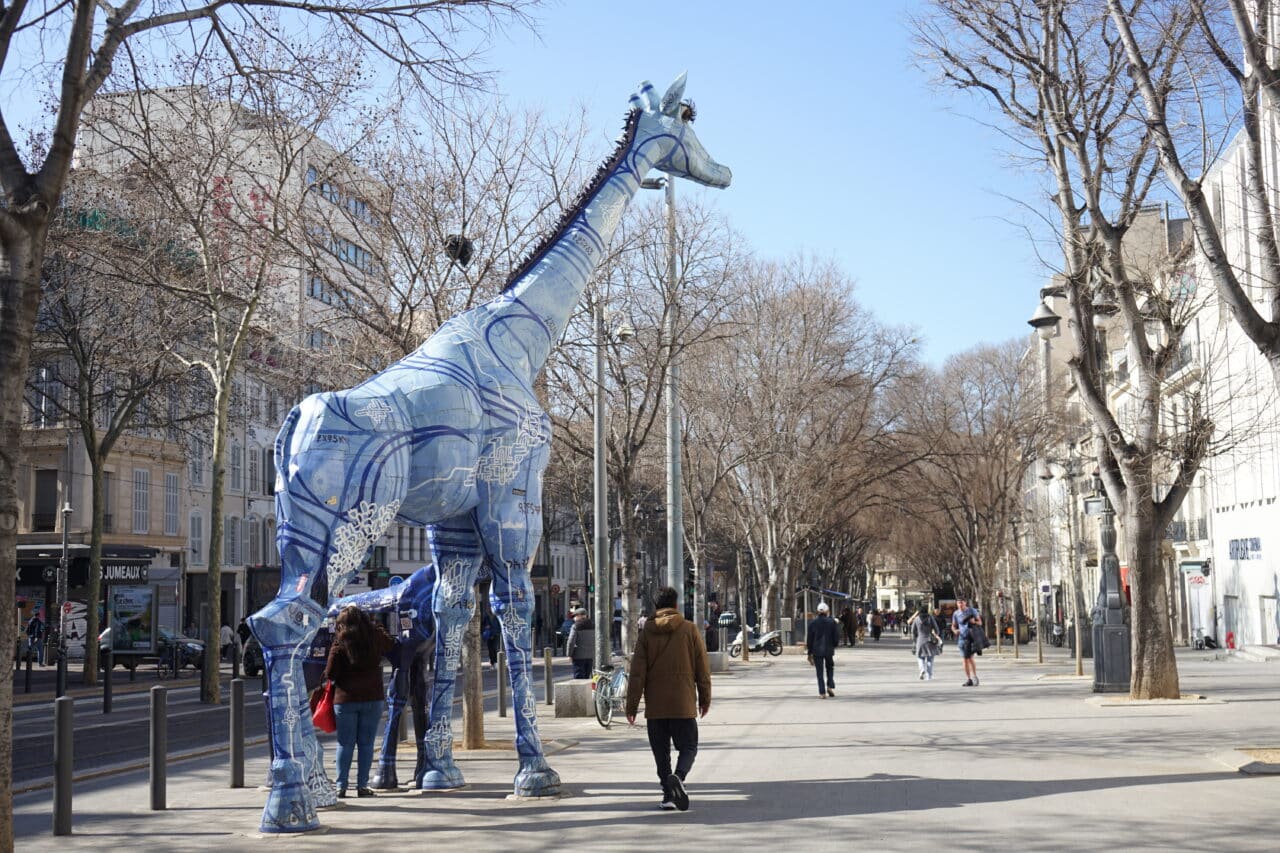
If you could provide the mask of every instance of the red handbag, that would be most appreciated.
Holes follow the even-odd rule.
[[[314,726],[321,731],[328,733],[336,733],[337,726],[333,700],[334,686],[333,681],[327,681],[322,689],[318,690],[319,698],[313,708],[312,721]]]

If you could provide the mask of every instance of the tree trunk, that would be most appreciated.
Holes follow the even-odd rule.
[[[201,702],[213,704],[220,704],[220,656],[219,635],[222,622],[221,603],[221,571],[223,532],[223,501],[225,482],[224,460],[230,402],[231,384],[229,378],[217,384],[211,463],[210,537],[206,580],[206,591],[209,609],[209,623],[205,638],[205,651],[202,678]],[[323,572],[323,563],[316,571]]]
[[[0,613],[15,614],[16,604],[18,506],[17,501],[17,474],[21,452],[21,428],[24,409],[25,382],[28,371],[33,329],[40,298],[42,255],[47,223],[29,212],[19,221],[6,211],[11,236],[6,237],[2,250],[8,261],[8,275],[0,275]],[[12,796],[13,673],[14,659],[11,651],[17,644],[17,620],[7,616],[0,623],[0,683],[0,851],[11,851],[14,845]],[[46,616],[56,616],[46,606]]]
[[[1135,494],[1131,502],[1139,504],[1125,513],[1125,542],[1131,592],[1131,637],[1132,659],[1131,698],[1137,700],[1180,698],[1179,680],[1168,616],[1168,588],[1159,554],[1162,532],[1155,517],[1155,508],[1145,496]]]
[[[96,639],[101,629],[99,620],[97,603],[102,601],[101,576],[101,558],[104,521],[104,480],[103,461],[98,453],[90,452],[92,503],[90,550],[87,596],[88,603],[86,617],[87,625],[86,638],[96,641],[87,641],[83,675],[83,684],[92,685],[97,683],[99,648]]]
[[[762,591],[760,607],[758,628],[761,633],[771,630],[775,630],[777,626],[777,600],[779,588],[779,581],[776,575],[771,571],[767,582]]]
[[[463,693],[463,716],[462,749],[483,749],[485,742],[482,671],[481,632],[480,625],[481,611],[487,594],[482,594],[477,584],[476,598],[477,606],[465,629],[462,644],[462,662],[465,675]]]

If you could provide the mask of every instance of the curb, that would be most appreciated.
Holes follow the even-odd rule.
[[[123,763],[81,772],[73,775],[73,784],[81,783],[119,774],[149,769],[151,763],[149,759]],[[169,756],[166,761],[166,766],[212,755],[229,750],[229,744],[212,747],[205,747]],[[12,790],[12,795],[18,795],[51,788],[55,785],[53,777],[46,777],[16,786]],[[268,739],[265,735],[245,740],[245,747],[258,746],[267,743]]]

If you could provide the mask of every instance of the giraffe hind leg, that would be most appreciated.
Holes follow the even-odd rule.
[[[422,741],[424,752],[423,772],[420,787],[424,790],[446,790],[461,787],[465,781],[453,758],[452,708],[457,674],[460,661],[463,633],[473,614],[475,606],[474,585],[481,563],[481,552],[473,518],[470,513],[428,528],[428,539],[437,571],[437,583],[431,600],[436,629],[435,676],[431,694],[428,731]]]

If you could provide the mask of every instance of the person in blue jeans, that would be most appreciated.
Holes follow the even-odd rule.
[[[382,662],[384,656],[395,647],[395,642],[383,628],[357,607],[348,605],[337,617],[334,637],[324,675],[324,679],[333,681],[338,744],[336,753],[338,798],[346,798],[353,752],[357,753],[357,797],[371,797],[376,795],[368,786],[374,751],[374,743],[385,702]]]

